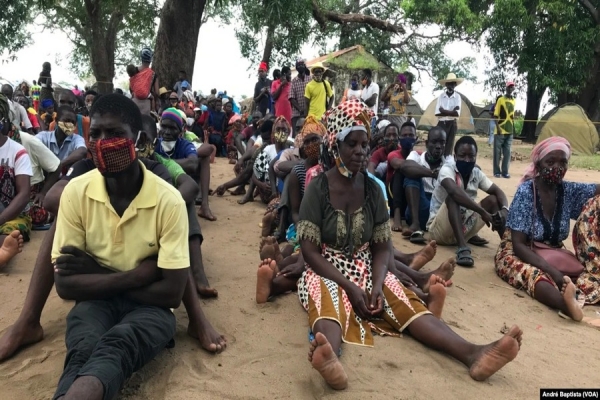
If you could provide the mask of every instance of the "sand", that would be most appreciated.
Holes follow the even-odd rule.
[[[459,334],[476,343],[486,343],[500,338],[503,327],[518,324],[524,331],[523,347],[517,359],[484,383],[471,381],[464,366],[446,356],[426,348],[407,335],[401,338],[376,338],[374,348],[344,345],[342,361],[350,379],[349,388],[342,394],[329,389],[307,361],[308,341],[307,317],[295,294],[287,294],[259,307],[254,301],[256,271],[258,264],[259,223],[265,206],[257,202],[241,206],[236,203],[237,197],[227,195],[221,198],[211,197],[211,207],[218,219],[217,223],[201,220],[204,237],[203,253],[208,276],[212,285],[219,290],[219,299],[200,301],[208,317],[230,343],[222,355],[207,354],[186,334],[187,318],[182,306],[176,313],[178,324],[175,349],[166,350],[129,380],[121,395],[120,399],[270,399],[361,398],[426,399],[456,398],[471,399],[526,399],[539,398],[539,388],[592,387],[599,385],[600,363],[599,330],[559,318],[557,313],[507,285],[495,275],[492,261],[500,240],[496,234],[484,228],[481,235],[492,242],[486,248],[473,248],[476,265],[473,269],[457,268],[453,287],[449,288],[443,318]],[[43,341],[27,348],[0,365],[0,399],[51,399],[61,373],[65,356],[64,337],[66,316],[73,304],[62,300],[52,291],[42,316],[45,337]],[[5,330],[17,317],[22,306],[43,232],[35,232],[23,251],[0,274],[0,330]],[[511,165],[512,179],[493,179],[512,199],[525,163],[517,161]],[[212,188],[234,176],[229,165],[220,158],[212,168]],[[596,171],[570,170],[566,178],[574,181],[593,182],[599,178]],[[403,240],[400,234],[394,234],[393,239],[397,248],[408,253],[420,248]],[[453,249],[441,247],[435,259],[426,269],[433,268],[453,254]],[[478,162],[488,176],[492,176],[490,158],[479,157]],[[584,307],[585,316],[599,318],[600,307]],[[529,155],[526,147],[520,153]]]

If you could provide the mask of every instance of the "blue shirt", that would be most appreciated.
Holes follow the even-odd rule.
[[[83,137],[77,134],[74,134],[66,136],[61,147],[57,142],[55,131],[43,131],[38,133],[35,137],[39,140],[57,156],[62,161],[75,151],[77,149],[82,148],[86,148],[85,141]]]
[[[544,231],[543,219],[545,218],[541,213],[536,210],[535,224],[532,223],[534,213],[533,192],[533,181],[529,180],[519,186],[512,202],[507,219],[507,228],[527,234],[528,238],[534,237],[534,241],[545,241],[544,236],[549,237],[553,233]],[[560,227],[558,235],[558,240],[563,241],[568,238],[570,227],[570,219],[577,219],[581,213],[583,207],[586,202],[595,195],[596,185],[563,181],[564,197],[560,222]],[[547,226],[554,230],[552,221],[547,221]],[[536,195],[539,201],[539,192],[536,190]],[[559,212],[558,208],[555,213]]]
[[[383,193],[384,201],[385,199],[386,204],[388,204],[388,200],[387,191],[384,183],[374,175],[367,171],[367,176],[377,183],[380,187]]]
[[[219,112],[211,110],[209,116],[209,126],[210,126],[217,132],[221,132],[223,131],[224,123],[226,117],[226,113],[222,111]]]
[[[155,147],[155,152],[166,158],[176,159],[175,160],[188,158],[191,154],[192,155],[197,158],[197,151],[193,143],[187,140],[182,138],[178,138],[174,147],[170,154],[165,152],[162,146],[162,138],[159,138]]]

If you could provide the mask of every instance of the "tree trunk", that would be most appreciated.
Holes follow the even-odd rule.
[[[188,82],[192,83],[196,52],[203,13],[206,5],[206,0],[166,0],[161,11],[160,21],[156,39],[155,53],[152,68],[156,73],[159,81],[159,85],[168,88],[172,88],[177,80],[179,71],[184,70],[187,74]]]
[[[574,101],[582,107],[586,112],[589,118],[597,122],[600,118],[600,113],[599,109],[600,103],[600,53],[596,52],[595,54],[594,61],[591,67],[589,77],[586,84],[578,94]],[[600,45],[596,46],[600,48]]]
[[[535,133],[541,105],[542,98],[545,92],[546,88],[537,88],[528,82],[527,91],[527,100],[526,105],[525,120],[521,134],[519,138],[526,142],[535,143],[536,139]]]
[[[115,64],[114,66],[116,48],[116,44],[118,28],[123,20],[123,14],[115,9],[112,13],[105,27],[100,8],[93,2],[86,1],[85,5],[90,23],[90,34],[89,41],[91,66],[97,83],[97,93],[104,94],[112,93],[114,88],[113,81],[115,74]]]
[[[268,26],[267,30],[267,34],[265,42],[265,45],[263,53],[262,61],[267,63],[267,65],[269,65],[273,47],[274,45],[274,38],[275,26]]]

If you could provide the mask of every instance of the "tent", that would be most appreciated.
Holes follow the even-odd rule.
[[[462,100],[461,105],[461,111],[457,123],[458,124],[457,128],[459,133],[468,134],[477,132],[476,131],[473,118],[478,115],[473,104],[469,101],[467,97],[457,91],[456,93],[460,95]],[[418,124],[418,129],[423,130],[428,130],[432,127],[438,125],[438,117],[435,116],[437,110],[435,110],[438,98],[436,97],[428,106],[421,118]]]
[[[588,155],[594,154],[599,143],[599,135],[594,125],[587,116],[583,108],[574,103],[567,103],[553,109],[543,116],[536,128],[536,136],[538,136],[538,142],[553,136],[560,136],[566,138],[570,143],[573,150],[578,153]]]

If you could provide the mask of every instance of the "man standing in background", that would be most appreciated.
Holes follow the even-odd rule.
[[[493,169],[494,176],[498,178],[501,176],[505,178],[511,178],[508,172],[510,160],[512,140],[514,132],[514,123],[515,101],[513,94],[515,86],[514,82],[507,82],[506,87],[506,93],[497,100],[494,112],[494,116],[497,120],[497,129],[494,138],[494,146]],[[500,160],[502,157],[502,165],[500,169]]]
[[[298,119],[303,118],[307,115],[307,110],[305,97],[304,97],[306,86],[310,81],[310,76],[306,75],[307,70],[304,58],[298,58],[296,61],[295,67],[298,74],[292,81],[291,85],[291,89],[289,93],[289,101],[292,107],[292,113],[291,124],[295,129]],[[295,137],[296,133],[295,131],[293,135]]]
[[[254,94],[255,109],[261,112],[262,115],[266,115],[268,110],[271,108],[271,99],[270,90],[272,82],[267,77],[267,73],[268,67],[267,63],[263,61],[259,66],[259,79],[255,85]]]
[[[457,78],[454,73],[449,73],[446,78],[439,81],[439,84],[444,86],[447,88],[438,98],[435,110],[438,120],[438,124],[446,133],[446,143],[444,153],[445,157],[451,156],[453,152],[454,142],[457,131],[457,120],[460,116],[461,108],[461,96],[457,93],[455,91],[456,86],[463,82],[464,78]]]

